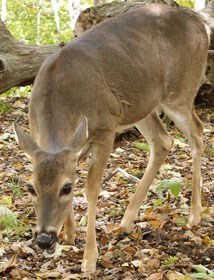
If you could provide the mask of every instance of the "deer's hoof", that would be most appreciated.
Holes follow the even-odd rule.
[[[84,273],[94,273],[96,270],[96,264],[98,256],[98,251],[97,247],[93,248],[90,248],[90,249],[86,247],[86,249],[84,253],[83,259],[81,267],[81,271]]]
[[[129,234],[133,231],[134,225],[134,220],[132,223],[131,221],[127,222],[126,221],[124,218],[121,223],[121,228],[123,233],[125,234]]]
[[[72,245],[76,244],[75,243],[75,235],[70,235],[64,234],[63,239],[63,244]]]
[[[188,220],[187,227],[191,229],[193,226],[199,226],[201,222],[201,214],[194,215],[191,213]]]
[[[194,226],[199,226],[201,222],[202,211],[202,207],[201,205],[197,205],[197,208],[196,206],[192,206],[190,213],[190,215],[188,221],[187,227],[190,228],[192,228]]]
[[[96,270],[96,261],[92,260],[83,260],[81,268],[81,270],[84,274],[87,273],[87,274],[94,273]]]

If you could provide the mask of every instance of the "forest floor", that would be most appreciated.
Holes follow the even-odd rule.
[[[213,132],[214,116],[213,109],[197,109],[197,112],[204,124],[204,147],[202,159],[202,172],[203,180],[202,197],[203,213],[201,225],[190,229],[186,227],[191,195],[192,161],[189,148],[184,138],[173,125],[168,125],[169,132],[175,139],[174,145],[156,177],[140,210],[139,217],[131,234],[126,236],[122,234],[119,225],[131,197],[137,185],[119,170],[121,169],[139,179],[142,175],[145,169],[149,154],[146,144],[133,146],[133,143],[146,143],[135,129],[119,136],[110,158],[104,176],[104,180],[97,207],[97,238],[99,253],[96,273],[90,275],[89,279],[123,280],[134,279],[162,280],[199,279],[214,279],[214,156],[214,143]],[[78,227],[74,246],[59,246],[53,256],[46,254],[33,243],[32,236],[32,231],[35,226],[35,216],[31,201],[25,186],[27,180],[31,178],[31,164],[17,146],[11,124],[21,115],[19,123],[22,127],[28,128],[28,121],[27,112],[29,99],[25,97],[9,97],[4,99],[5,104],[13,104],[6,106],[1,105],[0,129],[0,279],[82,279],[86,278],[80,271],[87,220],[86,216],[87,204],[84,194],[84,185],[87,172],[88,160],[79,163],[77,174],[77,183],[74,193],[74,201],[75,217]]]

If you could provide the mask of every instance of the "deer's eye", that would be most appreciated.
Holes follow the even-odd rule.
[[[36,193],[33,186],[31,184],[27,184],[26,186],[29,193],[32,195],[36,196]]]
[[[69,183],[65,184],[62,188],[60,192],[60,195],[66,195],[70,194],[70,193],[72,189],[72,183]]]

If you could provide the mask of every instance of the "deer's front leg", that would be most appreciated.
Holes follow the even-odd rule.
[[[74,244],[76,229],[76,223],[74,219],[73,208],[71,203],[70,212],[65,221],[64,228],[64,234],[63,238],[66,243],[70,244]]]
[[[101,145],[102,144],[95,144],[92,148],[92,160],[88,175],[86,186],[86,195],[88,202],[88,213],[87,211],[88,218],[85,249],[84,253],[82,265],[82,272],[96,272],[96,263],[98,255],[98,252],[96,240],[96,232],[95,228],[96,218],[96,205],[100,189],[101,182],[103,173],[113,144],[113,136],[112,139],[106,143]]]

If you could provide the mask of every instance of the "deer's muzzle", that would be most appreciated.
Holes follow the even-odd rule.
[[[38,233],[37,231],[35,234],[35,240],[37,245],[42,249],[46,249],[48,253],[52,254],[55,250],[55,246],[57,241],[58,241],[57,234],[54,232],[50,232],[42,231]]]

